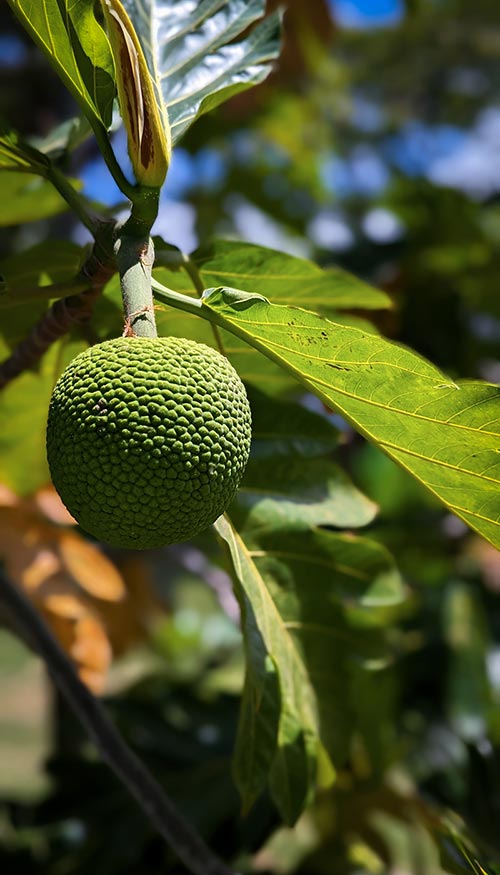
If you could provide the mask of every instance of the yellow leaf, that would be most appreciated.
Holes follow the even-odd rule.
[[[52,485],[48,485],[38,490],[33,497],[33,506],[52,522],[64,525],[72,524],[76,526],[76,522],[64,506],[58,494]]]
[[[118,601],[125,597],[125,588],[123,580],[116,568],[95,545],[83,540],[76,532],[62,530],[59,535],[58,542],[59,552],[63,566],[80,587],[96,598],[108,601]]]

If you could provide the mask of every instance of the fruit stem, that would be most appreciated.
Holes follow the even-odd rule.
[[[154,312],[151,282],[151,273],[154,260],[154,246],[151,237],[137,237],[122,233],[118,237],[115,246],[115,253],[119,270],[125,319],[124,336],[153,338],[157,337],[157,332]]]

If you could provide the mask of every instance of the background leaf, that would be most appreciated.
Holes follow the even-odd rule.
[[[349,751],[353,732],[368,732],[368,748],[374,739],[370,717],[366,721],[365,702],[369,701],[361,691],[360,671],[379,671],[389,664],[390,651],[382,628],[378,629],[372,623],[382,626],[393,621],[406,597],[391,556],[379,545],[364,539],[313,529],[284,528],[278,531],[238,531],[221,518],[215,527],[230,549],[238,595],[242,608],[242,626],[245,643],[247,671],[235,758],[235,775],[245,805],[250,805],[268,779],[274,800],[286,822],[294,821],[317,784],[313,766],[324,747],[335,763],[342,764]]]
[[[490,644],[488,639],[486,619],[481,604],[472,587],[458,584],[449,588],[445,602],[443,615],[444,635],[450,650],[447,674],[447,710],[449,719],[459,735],[469,741],[480,740],[485,736],[489,713],[492,705],[488,676],[487,655]]]
[[[88,345],[84,342],[67,336],[54,344],[40,362],[36,372],[26,371],[2,390],[0,398],[0,414],[2,421],[2,428],[0,432],[0,480],[20,495],[30,494],[37,488],[46,484],[50,480],[45,449],[45,434],[48,406],[54,385],[59,375],[73,357]]]
[[[11,310],[8,320],[3,321],[0,332],[10,343],[20,341],[33,322],[34,312],[44,312],[47,301],[46,293],[40,291],[46,286],[61,282],[71,281],[77,274],[85,253],[82,247],[68,240],[58,240],[55,238],[28,248],[19,253],[14,253],[0,260],[0,273],[5,281],[6,293],[0,297],[0,306]],[[39,300],[40,310],[34,311],[32,300],[29,308],[24,307],[28,312],[23,313],[21,309],[28,299],[28,294]]]
[[[250,458],[230,514],[238,529],[255,530],[268,530],[313,525],[356,528],[372,522],[377,510],[377,506],[358,490],[340,466],[333,461],[332,453],[338,442],[338,430],[325,418],[293,402],[275,400],[250,386],[248,390],[252,413],[252,440]]]
[[[91,122],[97,122],[107,127],[111,122],[113,101],[115,93],[113,60],[107,36],[95,17],[93,0],[79,0],[78,4],[65,0],[39,0],[35,3],[30,0],[8,0],[12,9],[32,38],[46,54],[58,74],[76,99]]]
[[[325,314],[341,309],[382,309],[392,307],[391,301],[387,294],[369,285],[357,277],[335,266],[323,268],[309,260],[253,244],[240,241],[217,240],[207,247],[198,249],[191,257],[198,269],[206,288],[226,285],[265,295],[276,303],[303,306]]]
[[[0,182],[2,190],[2,199],[0,205],[0,226],[11,226],[46,218],[69,211],[68,205],[51,184],[40,177],[26,172],[8,172],[0,173]],[[72,184],[77,188],[81,188],[81,183],[77,180],[72,180]]]
[[[203,289],[225,285],[265,295],[276,303],[308,307],[325,315],[343,309],[380,309],[391,308],[392,304],[388,295],[338,267],[321,268],[310,260],[247,242],[220,239],[196,250],[189,258],[198,273]],[[196,295],[193,280],[177,264],[175,270],[168,271],[167,264],[172,258],[171,252],[166,251],[166,261],[162,262],[162,240],[156,237],[157,264],[162,264],[162,268],[155,271],[155,278],[172,289]]]
[[[8,169],[26,172],[38,173],[44,176],[49,162],[47,157],[36,149],[22,141],[16,131],[7,129],[3,130],[4,126],[0,124],[0,170]]]
[[[353,732],[365,730],[365,704],[371,700],[365,689],[360,695],[363,671],[386,666],[389,654],[383,628],[394,620],[407,596],[390,554],[383,547],[368,539],[321,530],[318,525],[361,525],[372,520],[376,509],[339,470],[330,458],[338,440],[337,430],[324,418],[294,402],[277,401],[252,388],[249,393],[253,422],[253,435],[249,467],[236,497],[215,528],[229,546],[238,598],[242,609],[242,622],[247,660],[243,699],[235,757],[235,775],[246,808],[251,804],[268,781],[273,798],[287,822],[293,822],[318,783],[332,781],[328,755],[340,764],[348,754]],[[302,699],[291,684],[288,672],[292,670],[308,699]],[[370,728],[367,746],[370,750],[374,735]],[[350,689],[354,698],[346,709]],[[310,720],[317,711],[319,724]]]

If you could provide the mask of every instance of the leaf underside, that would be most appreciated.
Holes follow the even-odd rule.
[[[162,101],[168,113],[173,143],[177,141],[196,119],[236,94],[261,82],[270,73],[270,62],[278,56],[281,13],[277,12],[258,22],[240,41],[236,39],[265,14],[265,0],[187,0],[181,4],[173,0],[123,0],[123,5],[134,25],[156,87],[158,102]]]

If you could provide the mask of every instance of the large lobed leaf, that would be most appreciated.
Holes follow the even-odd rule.
[[[340,413],[356,428],[416,477],[458,516],[496,546],[500,547],[500,386],[478,382],[451,382],[435,367],[410,349],[354,328],[335,323],[307,311],[272,304],[260,297],[221,288],[208,292],[203,302],[215,322],[238,335],[297,377],[303,384]]]
[[[265,0],[185,0],[181,4],[175,0],[121,0],[135,28],[157,90],[158,101],[167,109],[174,144],[196,119],[234,95],[262,81],[270,71],[270,62],[278,55],[280,13],[274,13],[257,24],[239,41],[234,40],[265,14]]]

